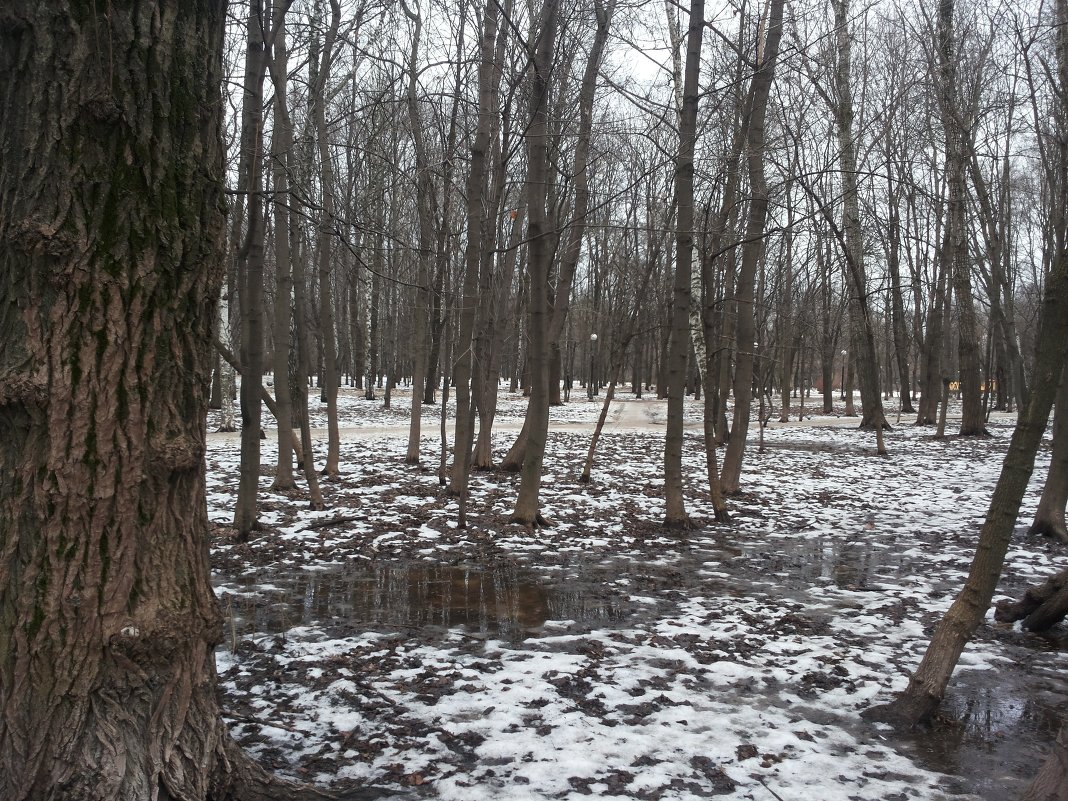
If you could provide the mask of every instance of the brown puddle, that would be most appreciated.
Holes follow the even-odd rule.
[[[719,541],[679,552],[651,554],[644,564],[633,553],[599,563],[560,561],[566,578],[548,579],[516,565],[445,565],[414,562],[373,562],[324,570],[276,569],[228,579],[225,586],[242,594],[223,594],[223,610],[227,617],[226,647],[245,638],[283,633],[297,626],[314,624],[330,631],[411,631],[423,639],[439,630],[463,631],[466,635],[516,644],[541,633],[549,621],[572,621],[576,631],[623,625],[639,627],[658,618],[689,593],[776,597],[811,603],[810,588],[831,586],[847,591],[820,603],[854,605],[850,591],[868,589],[888,579],[902,582],[922,571],[926,553],[899,549],[891,536],[878,544],[815,538],[809,540],[726,545]],[[1063,660],[1056,654],[1068,651],[1063,625],[1048,637],[998,630],[992,631],[1011,663],[986,671],[961,670],[952,681],[942,708],[942,720],[931,728],[901,736],[874,730],[848,716],[826,721],[853,731],[862,740],[889,740],[923,767],[946,774],[945,790],[950,793],[976,793],[987,801],[1015,800],[1030,781],[1068,711],[1068,684],[1062,674]],[[956,592],[956,587],[936,586],[934,592]],[[627,599],[632,593],[644,597],[642,604]]]
[[[621,601],[609,594],[592,592],[586,587],[548,584],[513,566],[492,568],[383,562],[373,563],[361,569],[296,570],[247,575],[227,584],[249,591],[249,595],[226,595],[223,600],[223,612],[233,621],[227,637],[282,633],[296,626],[311,624],[369,629],[395,629],[458,628],[481,637],[491,637],[515,643],[540,631],[547,621],[573,621],[587,626],[618,621],[629,613]]]

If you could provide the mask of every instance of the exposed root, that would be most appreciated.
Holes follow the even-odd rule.
[[[235,743],[227,737],[224,747],[225,759],[220,765],[218,778],[209,796],[210,801],[370,801],[388,796],[387,788],[361,787],[328,790],[279,778],[265,770]]]
[[[676,519],[666,518],[662,524],[665,529],[680,531],[688,531],[698,529],[702,527],[687,514],[683,519]]]
[[[888,724],[897,730],[906,731],[927,723],[934,717],[941,703],[942,698],[927,691],[913,678],[907,688],[890,702],[873,706],[861,711],[861,717],[870,721]]]
[[[1028,533],[1032,535],[1040,535],[1057,539],[1062,543],[1068,544],[1068,528],[1063,521],[1039,520],[1036,518]]]
[[[553,522],[544,517],[540,513],[536,513],[532,519],[522,515],[512,515],[508,522],[524,526],[528,531],[532,531],[538,528],[551,528],[554,526]]]
[[[1020,620],[1023,628],[1032,631],[1045,631],[1068,616],[1068,569],[1053,576],[1041,585],[1028,588],[1021,599],[1015,602],[1003,600],[996,604],[995,619],[1000,622],[1010,623]]]

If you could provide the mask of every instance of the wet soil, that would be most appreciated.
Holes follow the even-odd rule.
[[[525,552],[515,546],[516,530],[504,524],[498,510],[514,490],[514,477],[490,473],[478,477],[478,513],[471,528],[462,531],[440,522],[449,502],[429,489],[431,472],[401,472],[386,490],[372,471],[356,472],[335,485],[334,515],[359,518],[301,533],[299,558],[294,558],[290,533],[302,518],[286,498],[267,499],[265,509],[277,513],[272,524],[250,545],[234,545],[224,524],[216,530],[215,578],[227,619],[225,648],[243,657],[235,698],[239,740],[264,743],[264,725],[247,694],[273,669],[269,654],[302,627],[335,639],[375,632],[387,637],[382,652],[360,669],[372,676],[406,664],[404,655],[413,643],[445,643],[475,655],[487,641],[502,641],[514,650],[544,650],[544,636],[618,630],[625,639],[671,618],[695,596],[756,600],[762,609],[744,621],[766,642],[830,633],[862,651],[866,637],[877,644],[878,632],[848,630],[850,620],[875,616],[885,627],[919,621],[928,635],[939,617],[928,606],[945,606],[957,592],[972,533],[923,525],[925,510],[914,510],[907,520],[884,502],[855,496],[852,487],[829,480],[807,502],[819,508],[849,508],[855,531],[829,533],[801,509],[775,506],[768,493],[735,498],[735,526],[703,528],[686,537],[666,536],[640,499],[657,494],[655,486],[637,486],[618,498],[607,479],[581,491],[593,502],[634,505],[623,511],[627,539],[599,538],[600,521],[563,503],[554,512],[559,534],[545,533]],[[826,670],[800,676],[789,694],[763,693],[756,700],[747,685],[720,692],[719,701],[775,706],[855,732],[860,740],[888,742],[924,768],[945,774],[944,791],[998,801],[1016,797],[1029,780],[1068,712],[1068,684],[1063,673],[1068,635],[1062,627],[1043,637],[992,624],[981,626],[976,639],[1004,656],[995,670],[958,670],[937,720],[930,726],[904,735],[866,729],[851,710],[838,714],[816,701],[833,691],[848,690],[853,677],[830,661]],[[745,656],[745,649],[761,647],[750,637],[712,645],[682,631],[667,638],[701,664]],[[776,459],[786,451],[800,458],[866,458],[862,443],[774,442]],[[591,693],[593,674],[562,678],[557,692],[594,720],[612,721]],[[457,741],[451,732],[425,730],[409,720],[394,739],[447,738],[459,764],[478,762],[477,741]],[[413,696],[428,702],[465,686],[462,675],[424,673],[413,679]],[[730,792],[714,765],[694,764],[695,795]],[[396,513],[385,521],[339,490],[374,490]],[[391,792],[427,795],[424,773],[399,772],[390,778]],[[297,773],[335,772],[339,753],[325,749],[316,759],[304,759]],[[374,754],[387,746],[352,732],[339,751]],[[397,718],[396,700],[382,699],[379,708],[363,699],[364,715]],[[631,718],[642,720],[668,701],[637,702]],[[291,767],[285,753],[270,746],[261,751],[269,764]],[[643,457],[641,441],[624,450],[622,485],[627,483],[625,464]],[[999,592],[1017,594],[1028,581],[1009,573]],[[902,654],[901,666],[914,664],[916,654]],[[871,779],[879,779],[878,762],[873,762]],[[602,655],[585,653],[595,667]],[[620,792],[630,779],[620,775]],[[359,685],[373,696],[369,681]]]

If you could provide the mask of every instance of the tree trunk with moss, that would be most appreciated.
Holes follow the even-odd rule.
[[[250,763],[230,740],[218,708],[213,650],[222,637],[221,616],[209,582],[204,452],[211,359],[210,340],[220,284],[224,234],[220,91],[224,2],[75,4],[17,1],[0,7],[0,377],[0,725],[0,796],[4,801],[282,798],[290,792]]]

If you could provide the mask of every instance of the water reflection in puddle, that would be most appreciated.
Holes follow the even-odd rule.
[[[239,637],[261,633],[281,633],[297,625],[314,624],[363,628],[462,628],[468,633],[515,642],[539,631],[547,621],[575,621],[589,625],[617,621],[627,614],[620,602],[609,595],[601,597],[580,585],[558,586],[539,581],[526,572],[512,566],[491,568],[413,563],[375,563],[361,569],[299,570],[246,575],[222,587],[224,610],[232,619],[231,632]]]
[[[960,792],[978,793],[987,801],[1008,801],[1019,797],[1037,771],[1045,746],[1053,742],[1068,711],[1068,688],[1060,677],[1035,676],[1014,669],[995,671],[962,671],[955,676],[941,707],[939,718],[930,729],[919,729],[901,737],[900,744],[921,766],[956,777],[952,782]]]
[[[924,575],[938,549],[897,542],[892,535],[872,541],[814,537],[739,543],[704,541],[673,552],[650,553],[646,562],[633,553],[593,564],[558,556],[554,580],[513,565],[440,565],[423,563],[381,562],[319,570],[271,570],[227,580],[221,588],[224,610],[231,619],[226,638],[237,641],[312,623],[330,629],[391,631],[449,629],[516,644],[543,631],[548,621],[575,621],[577,631],[619,625],[638,626],[672,612],[681,596],[775,597],[807,604],[810,617],[830,616],[871,603],[869,593],[884,583],[907,588]],[[904,736],[883,734],[925,768],[946,774],[949,792],[978,793],[987,801],[1016,798],[1037,769],[1042,750],[1051,743],[1068,711],[1068,686],[1060,672],[1068,642],[1061,629],[1044,639],[1030,634],[999,638],[1011,663],[994,670],[962,672],[954,678],[942,708],[945,722]],[[926,578],[918,582],[929,595],[957,592],[955,584],[934,584]],[[857,735],[872,736],[872,731],[848,717],[834,721],[844,728],[862,726]],[[752,696],[738,702],[754,703]]]

